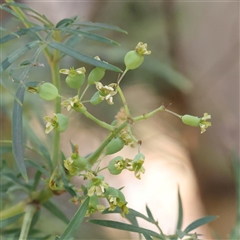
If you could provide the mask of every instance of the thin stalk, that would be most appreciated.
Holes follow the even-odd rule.
[[[95,117],[87,111],[83,112],[84,115],[90,119],[95,122],[100,126],[109,130],[110,131],[114,131],[115,127],[102,121],[101,121]]]
[[[52,80],[53,84],[58,88],[59,93],[61,93],[60,77],[59,68],[59,52],[58,50],[54,50],[52,61],[49,62],[51,68]],[[59,159],[60,147],[60,132],[56,131],[54,131],[53,151],[53,153],[52,160],[54,169],[57,165],[60,158]],[[60,96],[56,98],[54,104],[55,113],[61,113],[61,98]],[[60,39],[60,35],[58,31],[57,32],[56,30],[55,35],[56,40]]]
[[[127,102],[123,93],[119,85],[117,86],[117,90],[121,99],[123,103],[124,108],[127,115],[128,116],[130,116],[130,112],[128,107]]]
[[[33,217],[35,212],[36,212],[37,208],[38,207],[34,204],[28,204],[25,209],[25,216],[24,214],[23,222],[20,235],[19,239],[23,240],[27,240],[28,234],[32,220]]]
[[[101,145],[98,148],[98,149],[87,158],[87,160],[92,166],[98,159],[98,158],[104,149],[108,144],[121,130],[127,126],[128,122],[126,121],[119,126],[119,127],[114,130],[114,132],[111,132]]]

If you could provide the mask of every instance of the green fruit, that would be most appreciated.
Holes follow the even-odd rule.
[[[100,97],[100,93],[97,91],[92,97],[90,100],[90,103],[94,105],[96,105],[102,102],[104,100]]]
[[[118,190],[112,187],[108,187],[105,192],[105,197],[106,195],[107,199],[113,197],[118,197]]]
[[[58,95],[58,89],[51,83],[47,83],[49,82],[41,84],[38,88],[37,91],[37,92],[40,98],[42,98],[44,100],[51,101],[49,100],[54,100]]]
[[[110,161],[108,165],[108,169],[111,174],[116,175],[120,174],[122,171],[124,167],[124,165],[123,158],[120,156],[119,156],[115,158]]]
[[[72,88],[76,89],[80,88],[83,84],[85,80],[85,75],[84,73],[80,74],[75,73],[77,74],[73,75],[69,74],[66,78],[66,82],[69,87]]]
[[[105,154],[108,155],[113,154],[121,150],[124,146],[124,142],[118,137],[116,138],[111,140],[108,145],[107,145]]]
[[[182,122],[187,125],[192,126],[198,127],[200,123],[201,119],[201,118],[194,116],[189,115],[185,115],[183,116],[182,117]]]
[[[90,73],[88,77],[88,84],[91,85],[95,83],[95,82],[99,82],[104,76],[105,75],[105,71],[106,69],[98,67],[97,67],[93,69]]]
[[[56,128],[57,131],[62,132],[63,132],[67,129],[68,125],[68,118],[64,115],[60,113],[58,113],[57,115],[56,113],[57,119],[57,124],[58,124]]]
[[[144,59],[144,57],[145,56],[141,55],[134,50],[130,51],[125,55],[124,60],[125,65],[127,69],[132,70],[138,68],[142,63]]]

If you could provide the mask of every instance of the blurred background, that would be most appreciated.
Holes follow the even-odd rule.
[[[149,1],[97,1],[15,1],[24,3],[47,16],[55,23],[66,17],[78,16],[82,21],[102,22],[117,26],[127,31],[127,34],[106,31],[100,33],[120,43],[122,46],[107,46],[99,43],[83,41],[77,48],[80,52],[94,56],[98,55],[102,59],[124,69],[123,59],[126,52],[134,48],[139,41],[149,44],[148,48],[153,53],[146,57],[141,67],[128,73],[121,83],[133,116],[151,111],[163,103],[172,104],[169,109],[182,115],[189,114],[201,117],[205,111],[212,115],[212,126],[202,136],[199,129],[183,125],[179,119],[165,112],[160,113],[145,121],[135,124],[133,131],[137,138],[142,140],[143,144],[141,150],[146,156],[146,172],[140,181],[135,179],[132,174],[127,173],[118,177],[106,176],[107,181],[114,187],[126,186],[123,191],[130,207],[144,213],[146,203],[151,210],[165,233],[171,233],[176,225],[177,213],[177,191],[178,185],[183,199],[184,215],[184,227],[198,218],[208,215],[220,215],[216,221],[198,231],[204,234],[206,239],[213,239],[212,230],[216,232],[223,238],[227,238],[234,224],[236,217],[236,193],[231,160],[233,151],[239,152],[239,2],[212,2]],[[62,139],[62,147],[66,154],[70,154],[69,140],[79,145],[84,156],[99,145],[106,135],[105,131],[90,123],[83,117],[77,115],[70,128]],[[105,103],[93,107],[89,106],[88,110],[104,121],[111,122],[120,107],[120,101],[116,97],[114,105],[110,107]],[[87,224],[79,234],[80,239],[112,239],[116,232],[105,234],[103,229],[95,235],[91,225]],[[77,207],[66,203],[69,196],[63,196],[62,200],[66,212],[71,216]],[[62,64],[64,68],[81,67],[81,63],[66,58]],[[9,103],[3,99],[2,121],[7,127],[8,115],[6,108]],[[1,12],[3,24],[10,25],[14,31],[17,27],[17,22],[10,22],[8,16]],[[107,72],[104,83],[116,82],[117,73]],[[136,149],[126,148],[121,153],[123,157],[133,157],[136,153]],[[49,68],[37,75],[34,80],[45,81]],[[29,109],[28,114],[30,124],[34,124],[34,118]],[[51,110],[47,107],[37,112],[44,115]],[[9,136],[10,128],[4,127],[3,136]],[[119,232],[121,238],[135,238]],[[31,108],[33,96],[29,96],[28,103]],[[71,96],[71,92],[66,90],[65,95]],[[91,70],[92,66],[86,66],[87,70]],[[88,96],[94,93],[93,89]],[[43,131],[39,126],[39,132]],[[56,232],[60,230],[56,226]],[[75,179],[77,185],[79,180]]]

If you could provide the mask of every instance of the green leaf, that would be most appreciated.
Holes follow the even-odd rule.
[[[201,218],[195,221],[186,227],[184,231],[182,231],[186,234],[195,229],[214,220],[219,217],[217,216],[208,216]]]
[[[0,220],[0,229],[1,229],[10,225],[15,222],[25,214],[23,213],[19,213],[21,214],[18,214],[14,216],[9,218],[3,219]]]
[[[164,239],[165,238],[161,235],[151,230],[150,230],[136,226],[135,226],[128,224],[125,223],[108,220],[103,220],[94,219],[88,221],[91,222],[91,223],[103,226],[112,228],[126,231],[139,233],[144,234],[146,234],[153,237],[160,239]]]
[[[52,42],[48,44],[49,46],[62,52],[65,53],[65,54],[77,59],[78,60],[89,64],[92,65],[108,69],[109,70],[115,71],[118,72],[122,72],[122,70],[110,64],[106,63],[102,61],[97,60],[92,57],[81,53],[61,43],[56,42]]]
[[[95,22],[97,23],[89,22],[82,22],[76,25],[83,26],[94,27],[102,29],[111,30],[124,33],[128,33],[126,31],[118,27],[103,23],[101,23]]]
[[[77,35],[79,35],[85,38],[100,42],[112,45],[121,45],[115,41],[108,38],[104,37],[100,35],[87,32],[76,29],[63,28],[62,30],[61,28],[62,31]]]
[[[151,212],[147,205],[146,206],[146,211],[149,218],[154,224],[155,222],[155,221]]]
[[[146,240],[152,240],[152,239],[149,235],[145,234],[142,235],[144,236]]]
[[[47,177],[50,177],[50,173],[44,168],[37,163],[29,159],[24,160],[27,162],[43,174]]]
[[[0,74],[5,70],[16,60],[20,57],[25,54],[30,50],[35,47],[41,42],[37,40],[29,43],[24,46],[19,48],[8,56],[1,64],[0,67]]]
[[[68,218],[66,216],[61,210],[58,206],[51,201],[50,200],[44,203],[43,204],[44,207],[55,216],[65,223],[68,224],[69,222]]]
[[[61,20],[56,24],[56,28],[65,27],[73,23],[77,18],[78,17],[74,17],[72,18],[66,18]]]
[[[34,32],[46,30],[46,27],[39,26],[35,26],[30,28],[26,28],[20,29],[21,30],[15,32],[11,32],[11,33],[1,38],[0,39],[0,44],[2,44],[14,39],[19,38],[19,37],[24,35],[28,33],[29,32]]]
[[[9,13],[14,16],[20,20],[22,20],[19,15],[18,17],[18,14],[17,14],[12,10],[11,9],[6,7],[2,5],[0,5],[0,9],[1,9]]]
[[[177,225],[176,229],[180,230],[182,228],[183,216],[183,210],[181,197],[179,187],[178,189],[178,218]]]
[[[79,208],[69,223],[67,227],[61,236],[56,238],[56,240],[65,240],[73,237],[81,224],[85,217],[86,212],[87,212],[89,201],[89,197],[87,197],[83,203]]]
[[[38,18],[39,21],[46,24],[47,25],[53,26],[53,24],[46,16],[39,13],[33,9],[24,4],[12,2],[9,2],[4,4],[6,6],[13,6],[18,7],[31,12],[35,14],[41,18]],[[31,17],[36,17],[34,16],[33,16]],[[45,21],[42,21],[43,20]]]
[[[13,154],[16,162],[23,177],[27,182],[28,180],[25,163],[24,162],[23,149],[23,145],[22,126],[22,106],[15,100],[14,102],[12,120],[12,132],[13,150]],[[23,85],[19,85],[15,96],[22,104],[24,99],[25,88]]]

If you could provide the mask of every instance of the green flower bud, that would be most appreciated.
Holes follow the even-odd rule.
[[[105,75],[105,71],[106,69],[98,67],[97,67],[93,69],[90,73],[88,77],[88,84],[91,85],[95,83],[95,82],[99,82],[104,76]]]
[[[66,78],[66,82],[69,87],[72,88],[76,89],[80,88],[83,84],[85,80],[85,74],[83,73],[81,74],[77,74],[73,75],[69,74]]]
[[[72,165],[75,167],[77,167],[79,171],[84,170],[87,164],[87,162],[86,158],[83,157],[76,153],[73,153],[71,157],[73,161]]]
[[[68,125],[68,118],[64,115],[60,113],[58,113],[57,115],[56,113],[57,121],[57,125],[56,130],[60,132],[63,132],[67,129]]]
[[[42,84],[37,88],[37,92],[40,98],[44,100],[51,101],[49,100],[54,100],[58,95],[58,89],[51,83],[49,83],[47,82]]]
[[[144,59],[144,57],[145,56],[141,55],[134,50],[130,51],[125,55],[124,60],[125,65],[127,69],[132,70],[138,68],[142,63]]]
[[[94,105],[96,105],[100,103],[105,99],[103,98],[102,98],[99,91],[97,91],[92,97],[90,100],[90,103]]]
[[[120,174],[122,171],[124,167],[124,161],[122,157],[120,156],[119,156],[115,158],[110,161],[108,165],[108,169],[111,174],[116,175]]]
[[[181,118],[183,123],[187,125],[192,126],[198,127],[200,123],[201,119],[201,118],[195,116],[189,115],[185,114],[187,115],[182,116],[182,118]]]
[[[111,140],[108,145],[107,145],[105,154],[108,155],[113,154],[121,150],[124,146],[124,142],[118,137],[116,138]]]
[[[112,187],[108,187],[105,192],[105,195],[107,198],[108,199],[112,197],[118,197],[119,193],[118,195],[118,190]]]

